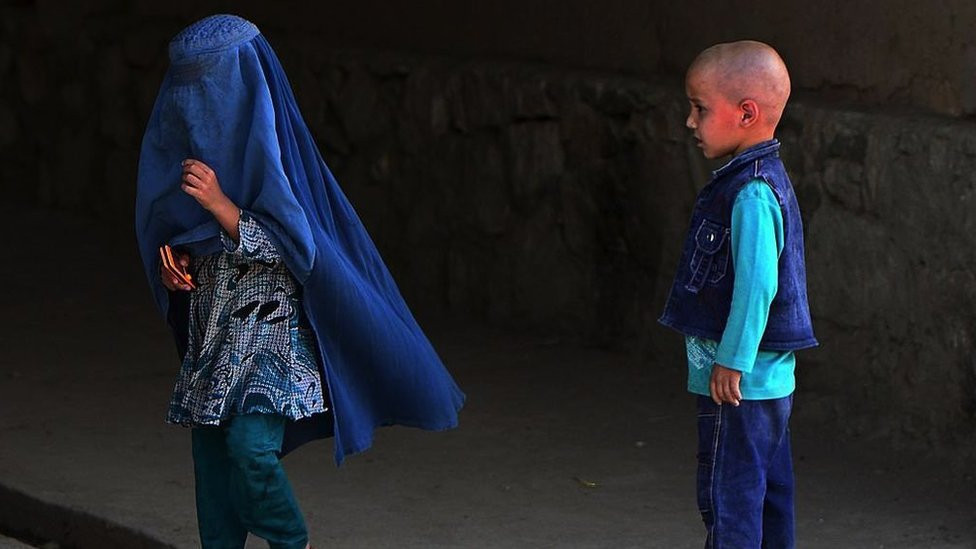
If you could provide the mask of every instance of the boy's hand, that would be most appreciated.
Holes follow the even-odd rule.
[[[738,406],[742,398],[739,386],[742,374],[740,371],[728,368],[715,363],[713,367],[710,382],[710,390],[711,396],[716,404],[730,403],[735,406]]]
[[[161,263],[160,268],[160,274],[163,285],[170,291],[189,291],[193,288],[188,284],[184,283],[171,273],[166,270]],[[189,267],[190,259],[188,255],[173,251],[174,257],[185,269]]]
[[[196,200],[202,207],[212,212],[230,201],[223,193],[213,169],[202,162],[194,159],[185,159],[182,164],[183,171],[181,188]]]

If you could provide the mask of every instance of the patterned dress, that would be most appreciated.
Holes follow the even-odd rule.
[[[295,420],[328,411],[328,390],[322,385],[316,339],[306,319],[301,300],[301,288],[281,261],[276,249],[254,218],[242,211],[239,224],[240,245],[221,232],[225,252],[191,259],[191,269],[197,289],[191,292],[188,346],[169,407],[166,422],[188,426],[218,425],[233,416],[254,413],[274,414]]]

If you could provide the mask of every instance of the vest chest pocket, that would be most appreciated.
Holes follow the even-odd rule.
[[[690,276],[685,288],[692,293],[697,293],[707,284],[714,284],[720,281],[726,274],[729,256],[730,242],[730,229],[720,224],[705,219],[701,223],[695,235],[694,250],[690,264]]]

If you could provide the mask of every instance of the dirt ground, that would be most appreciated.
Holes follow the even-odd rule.
[[[396,427],[379,430],[374,448],[335,469],[330,441],[315,442],[285,460],[317,547],[469,547],[692,548],[702,546],[703,530],[695,507],[694,401],[684,392],[680,356],[647,361],[451,319],[421,319],[468,398],[459,429],[437,434]],[[166,547],[197,547],[188,431],[162,423],[177,367],[175,352],[162,321],[155,314],[130,236],[74,216],[27,210],[0,215],[8,251],[3,274],[0,389],[0,486],[146,534]],[[799,548],[976,548],[974,479],[952,472],[941,463],[831,436],[831,427],[798,422],[793,425]],[[795,406],[804,406],[801,390]]]

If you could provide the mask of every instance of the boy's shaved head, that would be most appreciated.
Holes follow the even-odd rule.
[[[745,40],[736,42],[717,44],[703,51],[693,62],[688,71],[688,77],[697,76],[706,78],[730,101],[737,104],[746,99],[753,99],[764,112],[765,121],[775,126],[778,122],[791,92],[790,78],[785,64],[777,52],[770,46],[761,42]]]

